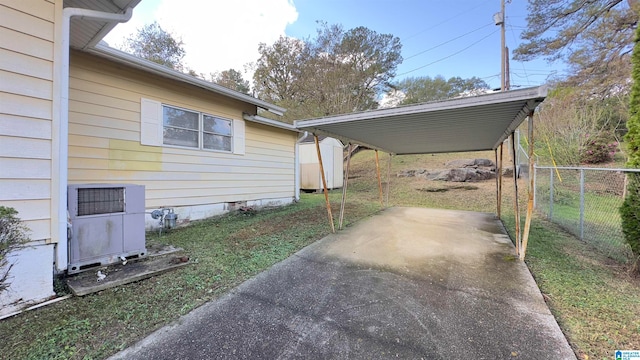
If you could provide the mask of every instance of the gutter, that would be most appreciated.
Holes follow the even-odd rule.
[[[267,118],[257,115],[251,115],[243,112],[243,120],[249,121],[282,129],[287,130],[298,132],[301,132],[301,130],[297,129],[294,125]]]
[[[60,76],[60,104],[59,108],[58,161],[58,211],[57,235],[58,239],[55,257],[56,270],[61,272],[67,269],[68,261],[67,218],[68,151],[68,144],[69,132],[68,128],[69,112],[69,70],[70,26],[71,18],[76,18],[120,23],[129,21],[132,16],[134,10],[129,6],[123,15],[78,8],[64,8],[62,14],[62,29],[60,45],[60,65],[61,69]]]
[[[308,132],[304,131],[299,134],[297,140],[295,144],[294,157],[294,188],[295,200],[297,203],[300,199],[300,156],[299,151],[300,143],[308,136]]]

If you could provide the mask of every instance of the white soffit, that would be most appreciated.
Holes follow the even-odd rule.
[[[71,27],[70,46],[77,49],[87,49],[99,43],[117,24],[113,22],[72,18],[70,26]],[[64,8],[77,8],[97,11],[115,14],[121,14],[125,13],[127,8],[135,8],[141,0],[64,0]]]
[[[475,96],[451,99],[443,101],[376,110],[315,119],[296,121],[295,126],[300,130],[333,137],[348,142],[367,146],[396,154],[423,154],[489,150],[496,149],[526,118],[547,96],[547,88],[543,86]]]

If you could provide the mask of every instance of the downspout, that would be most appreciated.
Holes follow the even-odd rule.
[[[305,131],[299,135],[295,145],[294,154],[294,177],[295,177],[294,181],[295,187],[294,191],[295,195],[295,200],[296,202],[300,200],[300,166],[299,151],[300,142],[308,136],[308,132]]]
[[[59,136],[58,163],[59,180],[58,187],[58,238],[56,254],[56,271],[61,272],[67,269],[68,261],[67,216],[68,149],[69,81],[69,70],[70,24],[71,18],[76,17],[84,19],[114,22],[126,22],[132,17],[133,9],[128,7],[124,14],[116,14],[78,8],[64,8],[62,16],[61,51],[60,49],[61,59],[60,64],[61,68],[60,77]]]

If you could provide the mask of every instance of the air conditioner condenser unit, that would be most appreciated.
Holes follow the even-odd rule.
[[[147,255],[145,240],[145,190],[143,185],[121,184],[79,184],[68,186],[68,208],[71,227],[69,242],[69,263],[67,272],[73,274],[89,268],[117,263],[122,258],[142,257]]]

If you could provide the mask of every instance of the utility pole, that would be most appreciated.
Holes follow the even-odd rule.
[[[502,52],[501,60],[501,66],[502,91],[508,90],[507,79],[507,56],[506,51],[505,28],[506,19],[505,8],[505,0],[501,0],[501,15],[502,19],[501,28],[501,54]]]
[[[507,67],[506,63],[507,59],[506,51],[505,28],[505,0],[501,0],[501,9],[499,13],[494,14],[494,20],[495,24],[501,26],[501,91],[507,91]]]

